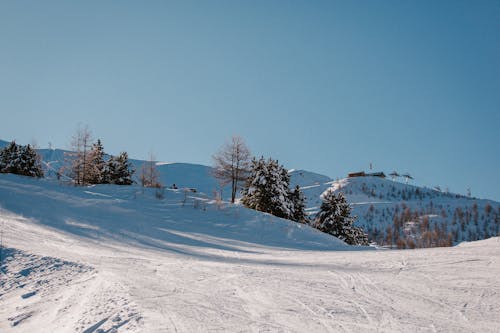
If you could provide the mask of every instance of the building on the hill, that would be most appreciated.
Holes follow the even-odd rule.
[[[356,172],[348,173],[348,178],[358,177],[362,177],[366,176],[365,172],[363,171],[359,172]]]
[[[386,178],[386,175],[382,172],[365,173],[364,171],[359,171],[361,172],[356,172],[348,173],[348,178],[361,177],[373,177]]]
[[[383,178],[386,178],[386,175],[382,172],[376,172],[367,174],[365,175],[368,176]]]

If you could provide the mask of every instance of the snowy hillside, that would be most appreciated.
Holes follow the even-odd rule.
[[[56,181],[34,179],[7,174],[0,174],[0,204],[3,209],[34,219],[40,224],[92,239],[108,238],[123,242],[138,243],[146,246],[178,251],[194,251],[183,248],[188,244],[197,247],[207,247],[215,249],[228,249],[237,248],[239,243],[250,243],[287,248],[314,249],[338,249],[347,247],[344,243],[313,228],[239,206],[233,206],[223,203],[216,205],[211,198],[200,192],[195,193],[181,189],[174,190],[168,189],[161,193],[164,198],[157,199],[158,190],[136,186],[99,185],[87,187],[77,187],[60,184]]]
[[[462,241],[473,241],[499,235],[500,227],[500,203],[494,201],[471,198],[455,194],[442,192],[437,190],[419,187],[376,177],[356,177],[316,184],[312,182],[310,186],[304,184],[303,190],[308,201],[308,212],[313,214],[318,210],[321,203],[320,195],[329,188],[343,192],[353,207],[353,214],[359,216],[356,225],[363,227],[368,234],[370,239],[380,244],[388,245],[393,244],[400,247],[416,247],[447,246],[460,243]]]
[[[156,190],[130,186],[103,185],[88,187],[61,186],[57,181],[0,174],[0,224],[3,234],[3,244],[0,286],[0,332],[7,332],[258,332],[262,331],[293,332],[371,331],[390,332],[412,331],[495,332],[500,324],[498,317],[500,310],[498,276],[500,272],[500,239],[496,238],[448,248],[401,251],[376,251],[347,246],[336,239],[308,227],[236,206],[219,205],[202,194],[166,189],[163,199],[157,199]]]
[[[331,187],[346,194],[348,201],[353,207],[353,213],[359,217],[356,223],[367,232],[370,240],[382,245],[405,247],[425,247],[454,245],[464,241],[481,240],[500,234],[500,203],[489,200],[481,200],[427,188],[419,187],[376,177],[358,177],[333,181],[330,177],[304,170],[290,170],[291,186],[299,185],[307,198],[307,212],[313,217],[321,204],[321,194]],[[212,167],[186,163],[164,163],[158,162],[157,167],[160,177],[160,182],[168,188],[174,184],[180,189],[186,188],[193,189],[208,198],[214,198],[214,192],[221,190],[217,180],[212,177]],[[65,151],[57,149],[39,149],[46,175],[50,179],[57,179],[57,174],[64,162]],[[137,172],[135,176],[136,182],[144,161],[131,160]],[[222,194],[226,200],[230,196],[229,189],[225,189]],[[8,143],[1,140],[0,145]]]

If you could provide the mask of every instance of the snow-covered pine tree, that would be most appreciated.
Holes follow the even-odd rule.
[[[107,178],[106,171],[106,163],[104,159],[105,155],[104,149],[102,143],[100,139],[98,139],[97,142],[92,145],[91,149],[88,153],[89,157],[88,170],[88,176],[87,181],[91,184],[97,184],[106,183]]]
[[[27,176],[36,177],[43,177],[43,173],[40,156],[38,154],[30,145],[25,146],[17,145],[13,140],[10,144],[0,151],[0,173],[10,173]]]
[[[131,163],[128,159],[128,154],[125,152],[121,152],[119,156],[112,156],[108,161],[106,166],[106,170],[108,182],[113,184],[120,185],[130,185],[133,183],[132,176],[135,171]]]
[[[19,156],[20,158],[19,146],[13,141],[10,143],[0,151],[0,173],[18,173],[17,167],[19,163]]]
[[[305,198],[299,186],[297,185],[294,190],[290,193],[292,204],[293,202],[293,215],[292,220],[293,220],[300,223],[308,223],[309,221],[307,216],[305,212]]]
[[[29,144],[26,146],[19,146],[19,156],[17,169],[17,173],[21,175],[40,178],[44,175],[41,163],[41,158],[38,154],[35,149],[33,149]]]
[[[246,207],[260,211],[269,213],[276,216],[289,219],[293,217],[293,204],[290,198],[289,183],[290,179],[286,170],[275,160],[270,159],[266,162],[262,156],[259,160],[253,159],[251,165],[250,175],[242,191],[242,202]]]
[[[340,191],[337,195],[333,190],[329,190],[323,194],[322,200],[323,200],[320,210],[316,216],[313,225],[316,228],[326,233],[328,233],[342,240],[351,245],[368,245],[367,237],[361,228],[353,226],[355,219],[356,218],[351,216],[351,209],[344,196]]]

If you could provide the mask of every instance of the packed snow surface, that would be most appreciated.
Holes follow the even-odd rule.
[[[239,332],[403,332],[497,332],[500,325],[500,238],[461,244],[455,247],[414,250],[374,250],[348,246],[336,239],[308,227],[236,206],[216,202],[206,195],[182,190],[167,190],[163,193],[133,186],[122,187],[107,185],[76,188],[45,180],[34,180],[12,175],[0,175],[0,225],[3,231],[2,271],[0,283],[0,332],[203,332],[216,331]]]

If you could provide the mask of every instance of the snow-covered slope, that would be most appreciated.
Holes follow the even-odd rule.
[[[206,247],[214,249],[237,249],[240,244],[250,243],[265,246],[277,246],[285,248],[316,249],[338,249],[347,248],[344,243],[313,228],[242,207],[223,204],[217,205],[203,193],[168,189],[163,192],[158,190],[133,186],[100,185],[89,187],[75,187],[44,179],[39,180],[7,174],[0,174],[0,204],[3,209],[36,220],[38,224],[58,229],[65,232],[97,240],[103,238],[110,239],[173,251],[187,252],[193,256],[197,247]],[[156,198],[163,195],[163,199]]]
[[[500,239],[496,238],[447,248],[406,251],[370,251],[349,247],[334,238],[307,227],[235,206],[219,206],[199,193],[166,190],[164,200],[156,199],[155,190],[108,185],[81,187],[61,185],[54,181],[33,179],[11,175],[0,175],[0,221],[4,245],[0,279],[0,332],[253,332],[267,331],[286,332],[364,332],[368,331],[391,332],[411,331],[494,332],[498,329],[500,307],[498,277],[500,273]]]
[[[312,217],[317,212],[321,203],[320,195],[329,188],[344,192],[354,209],[354,214],[358,216],[357,225],[363,227],[371,240],[384,245],[398,245],[402,247],[420,247],[453,245],[461,242],[483,239],[499,235],[500,221],[500,203],[489,200],[481,200],[402,183],[376,177],[361,177],[344,179],[333,181],[330,177],[304,170],[290,170],[291,186],[299,185],[305,194],[307,201],[307,211]],[[214,197],[214,192],[220,189],[218,182],[211,175],[212,167],[186,163],[157,163],[161,183],[168,187],[174,184],[179,188],[191,188],[209,197]],[[63,164],[65,151],[57,149],[40,149],[47,177],[56,179],[57,172]],[[137,179],[144,161],[131,160],[137,171],[135,178]],[[228,199],[229,189],[224,189],[223,194],[225,199]]]
[[[305,181],[302,188],[308,201],[308,210],[312,215],[317,212],[321,203],[320,197],[323,192],[330,189],[343,192],[353,207],[353,214],[358,216],[357,225],[363,227],[368,233],[371,240],[376,241],[380,244],[392,244],[397,245],[399,238],[399,246],[414,247],[443,246],[457,244],[463,241],[471,241],[499,235],[500,221],[500,203],[490,200],[471,198],[451,193],[447,193],[432,189],[419,187],[376,177],[354,177],[318,184],[314,182],[309,187]]]
[[[192,188],[208,195],[212,195],[214,191],[218,190],[220,186],[218,184],[216,179],[211,176],[212,168],[207,166],[197,164],[185,163],[162,163],[157,163],[157,168],[160,175],[160,179],[161,183],[170,188],[174,183],[179,188]],[[140,170],[140,165],[142,165],[142,161],[138,161],[134,160],[133,162],[137,170]],[[228,191],[227,195],[231,195]]]
[[[316,173],[304,170],[297,170],[293,169],[288,171],[291,179],[291,184],[289,185],[293,188],[297,185],[302,188],[306,187],[308,188],[312,188],[320,186],[333,180],[330,177]]]

